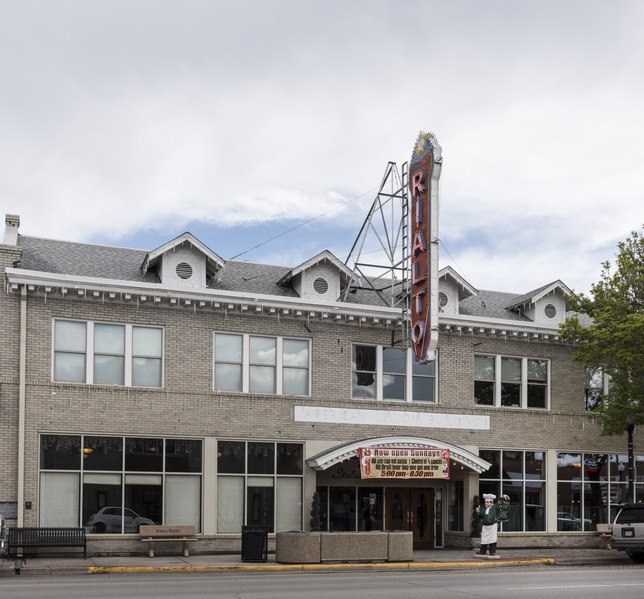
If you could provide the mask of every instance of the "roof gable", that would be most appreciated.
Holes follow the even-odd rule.
[[[186,232],[181,235],[157,248],[147,254],[141,267],[143,272],[145,272],[160,261],[163,255],[172,250],[187,244],[196,249],[205,256],[208,266],[208,272],[214,273],[221,269],[225,264],[225,260],[219,256],[190,233]]]
[[[326,249],[312,258],[287,272],[278,283],[281,285],[288,285],[292,279],[298,275],[324,261],[330,263],[338,270],[340,277],[345,279],[343,281],[348,282],[354,275],[353,271],[344,264],[329,251]]]

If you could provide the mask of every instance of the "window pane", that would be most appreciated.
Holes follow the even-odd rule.
[[[79,508],[80,502],[79,473],[65,473],[43,472],[40,477],[40,526],[66,526],[75,527],[79,526]]]
[[[219,533],[240,533],[243,524],[244,502],[244,477],[218,476],[217,495],[217,528]]]
[[[401,400],[405,400],[405,376],[403,375],[383,374],[383,399]]]
[[[329,510],[329,531],[356,531],[355,487],[330,487]]]
[[[123,355],[125,344],[125,328],[121,325],[100,324],[96,323],[94,326],[94,350],[98,353],[105,353]]]
[[[242,362],[242,336],[217,333],[215,336],[215,351],[216,361],[218,362],[222,361],[240,363]]]
[[[242,391],[242,369],[241,365],[233,364],[217,363],[215,366],[215,387],[217,391]]]
[[[525,462],[526,478],[531,479],[539,479],[544,480],[546,479],[545,470],[545,452],[525,452]]]
[[[383,492],[382,488],[362,488],[358,487],[358,531],[384,530],[383,505]]]
[[[197,532],[200,532],[201,512],[201,476],[196,476],[166,475],[165,480],[165,505],[164,503],[165,514],[164,523],[167,525],[194,525]]]
[[[482,459],[492,464],[490,469],[480,475],[480,478],[485,479],[500,479],[500,451],[494,450],[482,450],[478,453]]]
[[[83,448],[83,470],[106,470],[121,471],[123,467],[123,439],[118,437],[103,437],[85,436]]]
[[[529,382],[547,382],[547,362],[543,360],[527,360],[527,377]]]
[[[302,528],[302,478],[277,478],[277,528],[277,532],[284,531],[300,531]]]
[[[494,405],[494,382],[479,381],[475,381],[474,386],[474,400],[477,405]]]
[[[581,506],[580,483],[559,482],[557,485],[557,530],[566,532],[582,530],[582,524],[580,516]],[[568,456],[573,454],[564,454]]]
[[[508,521],[502,524],[503,531],[523,531],[524,521],[524,509],[522,487],[522,483],[517,483],[505,482],[502,486],[502,492],[510,497],[510,517]]]
[[[122,486],[120,474],[89,474],[84,476],[83,489],[83,523],[92,534],[121,533],[122,527],[121,507],[122,503]]]
[[[81,437],[74,435],[42,435],[40,441],[40,469],[76,470],[80,470],[81,454]]]
[[[609,466],[607,454],[584,454],[584,478],[588,481],[603,481],[607,480]]]
[[[245,443],[234,441],[218,441],[218,454],[217,467],[219,473],[237,473],[241,474],[245,473]]]
[[[557,480],[581,480],[581,454],[559,453],[557,457]]]
[[[504,451],[502,454],[503,479],[508,479],[519,480],[523,479],[523,451]]]
[[[124,534],[138,533],[140,524],[161,524],[163,512],[163,488],[161,482],[161,475],[138,475],[134,477],[126,475],[125,486],[125,505],[126,509],[124,513]]]
[[[309,342],[304,340],[283,339],[283,366],[292,366],[308,368],[309,364]]]
[[[56,352],[54,360],[54,380],[60,382],[69,382],[86,383],[86,359],[85,354],[66,353]]]
[[[476,380],[493,381],[495,380],[495,356],[475,356],[475,371],[474,376]]]
[[[251,366],[249,370],[250,379],[249,384],[249,391],[253,393],[275,393],[275,368],[268,366]]]
[[[352,397],[359,397],[376,398],[376,392],[375,384],[376,376],[376,348],[370,346],[352,345],[352,367],[353,371],[352,380]]]
[[[286,368],[283,371],[283,393],[290,395],[308,395],[309,392],[308,369]]]
[[[133,327],[132,331],[133,355],[138,356],[153,357],[160,358],[162,355],[162,329],[157,328],[139,327]]]
[[[148,471],[153,472],[162,470],[163,452],[163,440],[155,438],[126,438],[125,445],[126,452],[125,459],[125,469],[131,471]]]
[[[412,360],[412,371],[413,375],[425,376],[430,377],[434,377],[436,370],[436,361],[425,363],[416,362],[415,360]]]
[[[200,440],[178,439],[166,439],[165,446],[165,468],[166,472],[202,472],[202,443]]]
[[[503,383],[501,385],[501,406],[520,406],[521,388],[521,384]]]
[[[594,483],[590,484],[586,483],[584,486],[584,517],[582,522],[584,531],[592,531],[596,530],[596,525],[600,523],[607,523],[607,509],[608,485],[604,483]]]
[[[434,389],[435,378],[431,377],[425,377],[413,376],[413,401],[435,402]]]
[[[525,488],[525,527],[526,531],[539,531],[546,530],[545,506],[546,504],[546,483],[531,481],[526,481]]]
[[[81,352],[85,353],[86,347],[86,323],[82,322],[55,321],[55,351]]]
[[[274,365],[276,362],[276,338],[258,337],[250,337],[250,360],[251,364],[265,364]]]
[[[396,348],[383,348],[383,372],[388,373],[399,373],[406,374],[406,351]]]
[[[273,477],[249,477],[247,483],[247,525],[256,526],[263,526],[267,527],[269,532],[274,532],[274,498]]]
[[[94,360],[94,384],[109,384],[124,385],[124,357],[120,356],[99,355],[95,355]]]
[[[161,359],[134,357],[132,363],[132,382],[133,386],[157,387],[161,387],[162,383],[161,378],[161,368],[162,364]]]
[[[277,443],[277,473],[280,474],[301,475],[303,472],[303,445],[294,443]]]
[[[275,448],[273,443],[248,442],[248,473],[257,474],[274,474]]]
[[[502,381],[509,382],[521,382],[521,359],[515,358],[502,358],[501,363],[501,373]]]
[[[547,386],[539,384],[528,384],[527,395],[527,407],[532,408],[546,408],[547,390]]]

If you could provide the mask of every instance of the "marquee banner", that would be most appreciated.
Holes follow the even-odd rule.
[[[361,479],[377,478],[418,479],[450,479],[450,451],[446,449],[400,448],[387,448],[359,448],[359,455]]]

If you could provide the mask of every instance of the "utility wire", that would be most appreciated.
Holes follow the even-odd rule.
[[[378,189],[377,186],[337,206],[306,221],[300,223],[266,240],[228,259],[233,260],[239,257],[263,246],[274,240],[287,234],[301,227],[317,220],[349,204]]]

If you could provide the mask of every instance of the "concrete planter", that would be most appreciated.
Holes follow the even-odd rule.
[[[279,563],[321,563],[321,544],[320,537],[321,533],[317,532],[281,532],[276,534],[276,561]]]
[[[413,536],[411,532],[399,531],[388,532],[377,531],[373,532],[292,532],[276,533],[276,561],[280,563],[319,563],[329,561],[411,561],[413,557]]]

